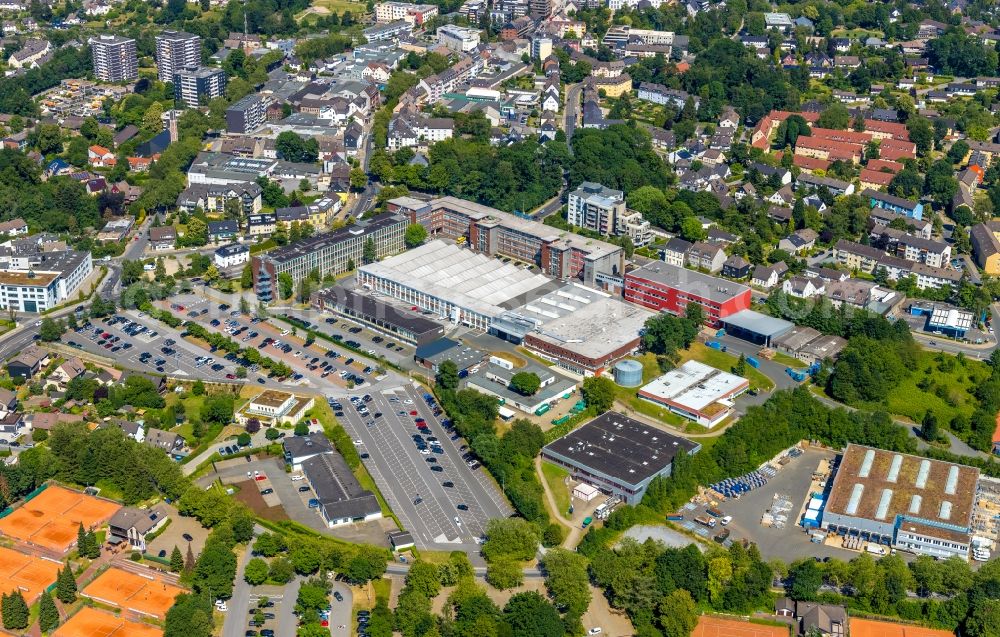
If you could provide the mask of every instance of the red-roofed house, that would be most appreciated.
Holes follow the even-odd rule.
[[[133,172],[147,172],[151,166],[152,158],[144,157],[128,157],[127,160],[129,165],[129,169]]]
[[[893,161],[889,161],[881,158],[879,159],[872,159],[868,161],[867,168],[871,170],[883,172],[887,171],[895,174],[904,169],[903,164]]]
[[[862,144],[850,143],[828,139],[822,137],[800,136],[796,144],[795,154],[804,156],[833,161],[840,160],[844,161],[859,162],[864,148]]]
[[[88,162],[91,166],[98,167],[113,167],[116,163],[116,159],[113,153],[107,148],[97,145],[91,145],[88,150]]]
[[[791,115],[799,115],[809,123],[812,124],[818,119],[820,113],[810,112],[795,113],[787,111],[782,111],[774,110],[764,117],[755,128],[751,138],[751,145],[757,148],[765,149],[768,147],[770,139],[777,129],[780,124]]]
[[[894,139],[883,139],[880,144],[880,158],[889,160],[912,159],[916,159],[916,148],[913,142]]]
[[[909,141],[909,135],[905,125],[900,123],[892,122],[887,122],[870,119],[865,119],[865,132],[870,134],[874,139],[884,139],[891,138],[904,141]]]
[[[869,188],[875,190],[886,188],[895,176],[891,173],[878,171],[867,168],[863,168],[860,172],[859,180],[862,188]]]

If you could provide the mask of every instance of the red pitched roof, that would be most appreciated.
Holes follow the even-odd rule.
[[[873,184],[884,187],[890,183],[894,177],[893,173],[888,173],[874,170],[867,168],[863,168],[860,173],[860,180],[862,183]]]
[[[905,167],[900,163],[893,161],[889,161],[882,159],[873,159],[868,161],[867,168],[870,170],[883,172],[887,170],[894,174],[898,173],[900,171]]]
[[[891,134],[896,139],[909,141],[909,135],[905,125],[900,123],[879,121],[880,120],[865,119],[865,130]]]

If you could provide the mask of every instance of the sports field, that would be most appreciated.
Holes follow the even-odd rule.
[[[8,548],[0,547],[0,592],[7,594],[19,589],[27,602],[30,606],[47,587],[56,581],[61,564],[45,558],[28,555]]]
[[[789,627],[758,624],[745,621],[703,615],[699,619],[697,626],[692,633],[692,637],[789,637]]]
[[[185,590],[161,580],[151,570],[148,577],[113,567],[104,572],[84,588],[81,594],[96,601],[158,619],[165,619],[166,612],[173,604],[175,598]]]
[[[120,618],[108,612],[88,607],[84,607],[55,631],[52,637],[163,637],[163,631],[153,626]]]
[[[108,520],[120,509],[120,505],[57,486],[49,486],[37,496],[0,521],[0,533],[16,539],[61,553],[67,551],[75,543],[80,523],[88,530]]]

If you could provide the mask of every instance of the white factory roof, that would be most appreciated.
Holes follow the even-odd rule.
[[[726,397],[739,388],[748,384],[746,379],[699,362],[691,360],[654,380],[641,388],[642,393],[679,406],[700,411]]]
[[[504,305],[537,289],[552,283],[551,279],[540,274],[535,274],[521,266],[506,263],[441,240],[433,240],[419,247],[383,261],[362,266],[360,270],[372,276],[393,281],[403,286],[432,296],[468,310],[487,316],[497,316],[506,309]]]
[[[646,323],[655,313],[602,292],[573,283],[517,308],[516,313],[536,320],[541,323],[533,333],[534,337],[589,357],[597,357],[608,354],[634,341]]]

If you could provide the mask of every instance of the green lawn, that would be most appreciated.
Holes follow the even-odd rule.
[[[543,475],[548,486],[552,493],[560,514],[566,516],[569,509],[570,503],[570,496],[566,485],[564,481],[569,474],[567,470],[557,465],[547,462],[542,462],[541,465]]]
[[[689,360],[695,360],[724,371],[729,372],[737,362],[738,357],[709,347],[699,342],[693,342],[689,349],[680,352],[681,362]],[[750,382],[751,388],[768,391],[774,388],[774,383],[761,372],[748,365],[746,377]]]
[[[360,2],[354,2],[350,0],[314,0],[311,7],[299,14],[300,18],[311,13],[315,13],[323,15],[322,11],[318,12],[312,11],[312,7],[323,9],[331,13],[335,13],[342,14],[346,11],[350,11],[355,17],[359,17],[367,12],[367,4]]]
[[[861,406],[870,409],[882,409],[919,423],[927,411],[934,411],[941,426],[946,426],[958,414],[971,415],[977,406],[976,401],[967,390],[975,387],[991,373],[984,362],[967,359],[961,365],[954,356],[944,355],[945,364],[938,361],[938,354],[922,350],[918,355],[916,368],[909,378],[898,384],[888,396],[884,404],[870,403]],[[930,385],[923,388],[917,385],[928,379]],[[950,370],[941,368],[949,363],[953,365]]]

